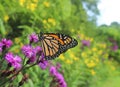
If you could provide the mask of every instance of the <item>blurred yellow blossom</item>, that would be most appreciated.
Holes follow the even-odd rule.
[[[109,54],[107,53],[106,52],[103,56],[104,58],[108,58]]]
[[[20,5],[23,6],[24,6],[25,0],[19,0]]]
[[[87,56],[86,52],[82,52],[81,55],[83,57],[87,57]]]
[[[84,39],[85,37],[85,35],[84,34],[80,34],[80,39]]]
[[[93,69],[89,71],[92,72],[90,73],[94,76],[96,73]]]
[[[45,25],[47,22],[47,20],[44,19],[43,22]]]
[[[16,44],[20,43],[21,39],[20,41],[20,38],[16,38],[14,39]]]
[[[48,18],[48,22],[52,24],[54,27],[56,24],[55,19],[51,18]]]
[[[65,59],[63,54],[62,54],[58,57],[62,60],[64,60]]]
[[[90,38],[90,42],[91,42],[95,39],[92,38]]]
[[[107,47],[105,43],[97,44],[100,46],[98,47],[105,48]]]
[[[96,46],[95,48],[94,46],[92,49],[93,52],[96,52],[97,50]]]
[[[6,23],[9,19],[9,16],[7,15],[4,16],[4,20]]]
[[[80,58],[74,57],[73,56],[73,60],[78,61],[79,59]]]
[[[19,53],[20,50],[19,49],[15,49],[14,51],[15,53]]]
[[[99,50],[98,53],[100,55],[104,52],[101,50]]]
[[[37,6],[37,4],[35,3],[30,3],[27,5],[27,9],[31,9],[29,10],[34,11]]]
[[[44,2],[43,3],[45,7],[50,7],[50,3],[46,1]]]
[[[100,62],[99,58],[95,58],[95,60],[98,64],[99,60]]]
[[[72,64],[72,61],[68,59],[65,61],[67,64]]]
[[[23,47],[24,44],[22,43],[20,43],[20,47]]]
[[[96,63],[92,60],[85,60],[85,65],[86,63],[87,67],[92,68],[96,66]]]

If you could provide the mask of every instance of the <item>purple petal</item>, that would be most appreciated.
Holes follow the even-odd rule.
[[[48,64],[48,62],[46,61],[41,61],[39,64],[40,68],[44,70],[45,69],[47,68]]]
[[[55,76],[57,74],[57,70],[56,67],[52,66],[51,66],[49,71],[51,75]]]
[[[38,42],[38,40],[39,40],[37,35],[34,33],[30,35],[29,34],[29,38],[30,42]]]

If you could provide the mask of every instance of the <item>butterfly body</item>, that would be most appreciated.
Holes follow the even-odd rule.
[[[74,39],[67,35],[63,34],[55,33],[57,34],[53,33],[40,33],[38,36],[41,43],[41,46],[43,50],[43,52],[45,56],[46,61],[47,60],[50,60],[55,58],[59,56],[60,54],[65,52],[70,48],[74,47],[78,44],[77,40]]]

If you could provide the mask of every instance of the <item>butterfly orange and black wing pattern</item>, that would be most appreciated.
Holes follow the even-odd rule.
[[[40,33],[38,36],[41,43],[41,46],[43,50],[44,56],[45,54],[45,59],[48,60],[49,60],[53,59],[57,57],[62,53],[66,51],[70,48],[74,47],[78,44],[77,40],[74,39],[67,35],[63,34],[55,33],[57,34],[53,33]]]

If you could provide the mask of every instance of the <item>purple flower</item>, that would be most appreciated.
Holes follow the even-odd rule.
[[[41,54],[42,52],[42,48],[40,46],[36,46],[34,49],[36,52],[36,54]]]
[[[39,64],[40,68],[44,70],[45,69],[46,69],[48,65],[48,61],[44,60],[42,61],[40,61]]]
[[[62,74],[57,71],[56,67],[52,66],[50,68],[50,73],[55,79],[56,81],[52,84],[56,84],[54,83],[57,82],[58,87],[67,87],[67,85]]]
[[[2,52],[2,48],[0,46],[0,52]]]
[[[55,75],[59,83],[61,83],[65,80],[64,79],[63,75],[58,72],[57,71],[56,75]]]
[[[36,56],[36,51],[37,50],[33,49],[33,47],[29,45],[26,45],[22,47],[22,51],[25,56],[29,58],[34,57],[32,56]]]
[[[52,66],[51,66],[49,71],[51,75],[55,76],[57,74],[57,70],[56,67]]]
[[[22,47],[22,51],[24,55],[28,58],[30,59],[26,62],[29,63],[27,64],[32,63],[36,61],[36,58],[37,54],[41,54],[37,56],[41,56],[41,59],[43,57],[44,59],[44,55],[42,55],[42,48],[38,46],[34,48],[30,45],[26,45]],[[40,58],[38,61],[41,60]]]
[[[82,40],[82,45],[84,46],[88,46],[89,48],[90,44],[90,41],[88,40]]]
[[[34,42],[38,42],[38,40],[39,40],[37,35],[34,33],[33,33],[30,35],[29,36],[30,43]]]
[[[2,39],[2,41],[0,43],[0,47],[1,49],[8,48],[12,45],[12,41],[10,40],[8,40],[6,38]]]
[[[21,67],[21,61],[22,61],[21,57],[20,57],[16,55],[14,55],[10,52],[6,54],[5,57],[6,61],[10,64],[12,65],[10,66],[12,66],[16,69],[22,68]]]
[[[119,45],[115,44],[111,47],[111,50],[116,51],[118,50],[118,46]]]

